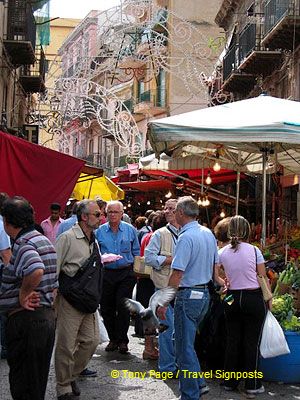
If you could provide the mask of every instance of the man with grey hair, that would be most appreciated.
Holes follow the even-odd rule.
[[[107,204],[106,210],[108,222],[104,224],[96,231],[96,235],[102,254],[107,253],[114,253],[123,257],[115,262],[105,264],[104,271],[102,300],[101,301],[101,312],[105,326],[107,330],[110,341],[105,350],[108,351],[114,351],[118,349],[121,354],[128,353],[128,332],[130,320],[130,315],[123,301],[124,297],[131,298],[136,279],[133,270],[134,257],[140,255],[140,247],[137,236],[137,232],[135,228],[122,220],[123,214],[123,204],[119,201],[112,201]]]
[[[178,289],[175,300],[174,315],[175,341],[176,360],[178,364],[181,396],[181,400],[198,400],[204,392],[208,391],[207,386],[203,387],[204,381],[199,378],[200,366],[194,347],[195,336],[199,325],[207,313],[210,299],[209,289],[209,285],[212,279],[214,267],[218,261],[218,252],[215,238],[210,230],[200,225],[197,221],[199,210],[197,202],[191,196],[186,196],[179,199],[175,211],[175,217],[178,224],[182,227],[180,231],[178,241],[176,246],[174,258],[171,265],[172,271],[169,281],[169,285]],[[158,307],[158,316],[163,319],[166,313],[166,307]]]
[[[57,321],[57,339],[55,351],[55,366],[57,385],[57,395],[59,400],[68,400],[80,395],[80,391],[75,380],[86,366],[93,354],[99,342],[99,332],[97,319],[95,313],[85,313],[76,309],[66,300],[62,294],[58,292],[56,301]],[[96,245],[93,231],[99,227],[101,214],[97,201],[83,200],[78,203],[77,214],[78,222],[70,229],[59,236],[56,243],[57,259],[57,269],[59,274],[60,270],[70,277],[74,277],[79,269],[92,254]],[[99,263],[96,267],[101,268],[99,256]]]

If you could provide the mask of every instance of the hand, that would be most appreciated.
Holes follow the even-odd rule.
[[[269,311],[272,311],[272,299],[270,299],[267,303],[267,304]]]
[[[166,320],[166,317],[167,307],[164,307],[160,306],[158,307],[157,308],[156,313],[159,319],[162,320]]]
[[[20,292],[19,300],[22,307],[27,310],[33,311],[40,306],[40,295],[38,292],[32,291],[31,293],[26,296],[22,296]]]

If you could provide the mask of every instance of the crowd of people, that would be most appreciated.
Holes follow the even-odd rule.
[[[1,357],[6,358],[9,366],[9,380],[12,397],[17,400],[44,400],[52,353],[54,352],[57,395],[58,400],[68,400],[80,397],[80,388],[77,381],[78,376],[95,376],[97,372],[86,368],[99,343],[99,310],[109,338],[105,351],[126,354],[130,351],[129,327],[130,314],[123,299],[131,297],[136,286],[136,300],[146,307],[155,291],[171,286],[176,289],[175,299],[158,307],[156,312],[163,329],[156,340],[156,332],[144,328],[142,319],[135,317],[135,334],[145,338],[145,346],[142,356],[145,360],[157,360],[159,372],[168,372],[179,378],[180,400],[197,400],[210,390],[202,376],[199,358],[195,348],[195,338],[211,307],[211,300],[217,287],[226,296],[223,304],[227,337],[224,358],[224,371],[231,371],[231,379],[224,382],[224,390],[235,390],[241,382],[237,372],[243,371],[248,374],[245,380],[245,389],[248,396],[263,393],[264,387],[254,372],[258,370],[259,344],[267,309],[272,307],[272,302],[264,303],[256,274],[266,275],[263,256],[258,248],[250,244],[251,228],[247,220],[240,215],[224,219],[217,224],[213,232],[198,221],[199,207],[196,201],[190,196],[167,200],[162,211],[149,210],[132,224],[124,221],[124,209],[121,201],[84,200],[74,203],[71,217],[64,220],[60,217],[61,207],[57,202],[50,205],[50,216],[39,225],[34,221],[34,210],[27,200],[18,196],[10,198],[4,193],[0,195],[0,246],[1,270],[0,302],[1,326]],[[84,281],[85,271],[97,271],[98,285],[74,294],[73,284]],[[150,275],[140,275],[134,272],[134,263],[139,256],[151,270]],[[85,300],[96,290],[96,309],[86,307]]]

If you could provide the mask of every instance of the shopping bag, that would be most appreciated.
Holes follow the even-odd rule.
[[[263,358],[269,358],[290,353],[290,352],[283,330],[274,316],[269,310],[264,323],[264,324],[260,346],[260,353]]]
[[[109,339],[107,331],[103,322],[103,320],[99,312],[99,311],[95,313],[95,314],[97,321],[99,329],[99,344],[105,343],[110,341],[109,340]]]

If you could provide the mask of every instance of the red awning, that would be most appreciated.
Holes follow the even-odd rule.
[[[0,191],[8,193],[9,196],[19,195],[25,197],[33,205],[36,215],[37,223],[49,216],[50,212],[49,208],[51,203],[56,202],[60,203],[63,207],[66,203],[76,183],[80,173],[84,166],[85,162],[81,160],[29,142],[6,133],[0,132]]]
[[[157,191],[161,191],[168,190],[172,189],[173,185],[171,181],[167,180],[163,179],[165,180],[152,180],[146,181],[124,182],[118,182],[118,185],[124,190],[128,190],[128,189],[140,191],[144,192]]]
[[[202,175],[201,177],[202,171],[201,169],[192,169],[188,170],[170,170],[170,174],[166,169],[166,171],[160,170],[142,170],[142,173],[150,177],[167,177],[170,179],[176,179],[176,176],[172,175],[174,174],[188,178],[193,180],[198,183],[201,183]],[[206,168],[204,171],[204,180],[207,176],[209,170],[212,181],[212,185],[234,182],[236,179],[237,174],[235,171],[224,169],[219,170],[221,171],[216,172],[211,169]],[[241,180],[247,176],[241,172]],[[180,177],[177,178],[180,179]],[[184,182],[184,180],[181,181]]]

